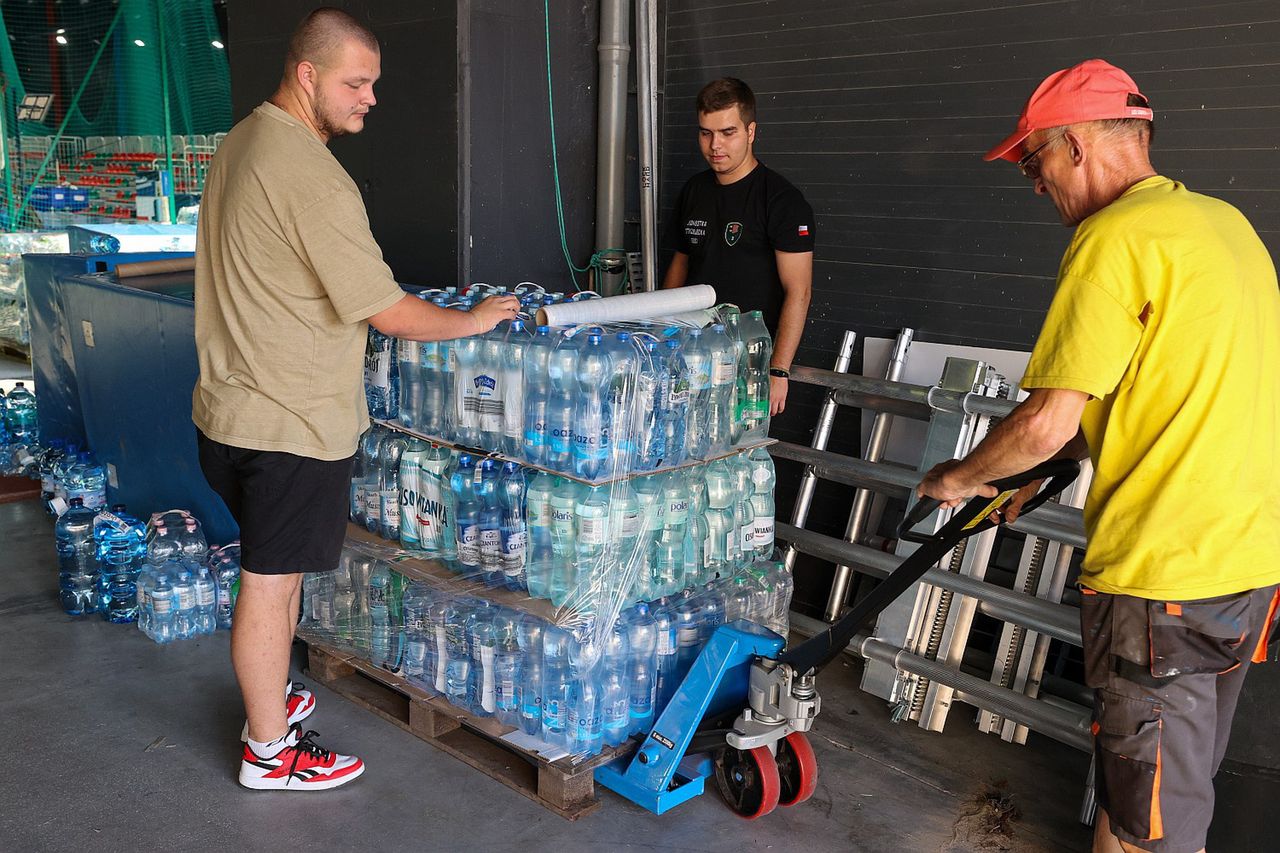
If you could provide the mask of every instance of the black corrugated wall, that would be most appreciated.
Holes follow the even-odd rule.
[[[1038,198],[1012,165],[982,163],[981,154],[1011,131],[1024,100],[1046,74],[1091,57],[1102,57],[1128,70],[1152,101],[1158,117],[1153,160],[1160,171],[1241,208],[1275,253],[1280,247],[1280,6],[1273,2],[1208,2],[1204,0],[1064,0],[978,4],[945,0],[895,0],[891,2],[722,0],[713,4],[676,0],[666,5],[662,174],[664,216],[684,180],[706,166],[697,150],[693,101],[699,86],[716,76],[740,76],[753,86],[758,100],[757,155],[800,187],[814,207],[818,232],[813,303],[798,363],[831,368],[843,329],[885,338],[910,325],[920,340],[1030,350],[1050,300],[1057,266],[1070,235],[1047,198]],[[816,415],[817,395],[795,387],[795,402],[775,424],[775,436],[807,443]],[[849,499],[840,489],[825,487],[815,507],[814,526],[842,532]],[[829,570],[811,565],[797,577],[802,600],[824,600]],[[784,464],[779,471],[779,517],[788,519],[798,471]],[[846,415],[838,424],[831,448],[852,452],[857,419]]]

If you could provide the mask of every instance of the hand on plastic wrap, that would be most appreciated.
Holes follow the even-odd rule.
[[[519,299],[514,296],[490,296],[474,307],[469,313],[476,324],[476,328],[473,334],[482,334],[493,329],[502,321],[515,319],[519,310],[520,304]]]

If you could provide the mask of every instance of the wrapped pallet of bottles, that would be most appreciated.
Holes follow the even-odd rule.
[[[774,550],[774,467],[767,450],[769,337],[759,315],[721,306],[705,326],[643,322],[568,328],[533,327],[520,318],[474,338],[432,343],[390,340],[372,331],[365,378],[375,424],[362,439],[352,486],[351,517],[361,534],[349,537],[341,566],[333,573],[306,577],[303,632],[350,650],[473,714],[489,716],[581,759],[648,729],[717,625],[747,618],[786,636],[792,579]],[[473,288],[466,296],[431,292],[423,296],[463,311],[490,290]],[[563,298],[527,285],[517,290],[527,313]],[[439,568],[430,574],[405,568],[415,556]]]

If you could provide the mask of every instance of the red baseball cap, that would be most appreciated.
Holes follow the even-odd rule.
[[[1016,163],[1021,157],[1020,144],[1034,131],[1088,121],[1111,119],[1153,119],[1153,111],[1148,107],[1127,105],[1127,99],[1130,94],[1141,95],[1136,84],[1126,72],[1101,59],[1090,59],[1070,68],[1056,72],[1045,79],[1026,102],[1014,132],[985,155],[984,160],[1004,159]]]

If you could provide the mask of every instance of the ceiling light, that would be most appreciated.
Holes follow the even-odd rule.
[[[224,49],[224,44],[219,40],[216,39],[211,42],[212,46],[218,49]]]
[[[55,41],[60,45],[67,45],[68,41],[65,35],[55,35]]]

